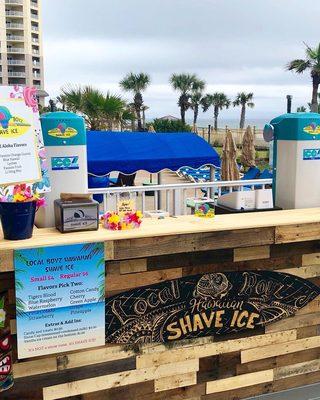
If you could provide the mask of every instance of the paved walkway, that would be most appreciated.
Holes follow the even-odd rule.
[[[272,393],[248,399],[246,400],[320,400],[320,384],[315,384],[313,385],[305,386],[300,388],[288,390],[283,392],[276,393]]]

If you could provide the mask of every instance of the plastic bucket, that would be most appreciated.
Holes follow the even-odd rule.
[[[4,238],[8,240],[22,240],[30,238],[32,235],[34,223],[36,208],[36,201],[30,201],[32,202],[16,203],[0,203],[0,211],[1,221],[3,232]]]

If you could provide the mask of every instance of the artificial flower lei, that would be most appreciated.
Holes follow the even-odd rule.
[[[105,213],[101,218],[101,221],[104,228],[111,230],[126,230],[130,229],[139,228],[141,224],[142,220],[142,214],[139,210],[135,212],[124,213],[110,212]]]
[[[26,184],[18,184],[13,187],[13,191],[10,195],[8,191],[5,191],[0,198],[0,202],[16,202],[16,203],[36,201],[37,203],[37,208],[45,206],[45,199],[40,197],[41,196],[37,193],[33,193],[31,189],[31,186],[27,186]]]

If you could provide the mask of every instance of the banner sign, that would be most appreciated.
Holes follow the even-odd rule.
[[[39,117],[38,105],[35,88],[18,86],[0,86],[0,185],[12,185],[16,183],[31,183],[34,192],[42,193],[50,190],[50,185],[48,175],[48,169],[41,128]]]
[[[16,298],[18,358],[26,358],[48,354],[98,346],[105,344],[105,315],[104,311],[105,281],[104,243],[94,243],[65,246],[38,248],[19,250],[14,252]]]
[[[162,342],[216,335],[224,335],[238,332],[247,329],[251,330],[293,315],[298,310],[320,295],[320,288],[308,281],[292,275],[270,271],[231,272],[196,275],[139,288],[113,296],[106,300],[106,343],[147,343]]]

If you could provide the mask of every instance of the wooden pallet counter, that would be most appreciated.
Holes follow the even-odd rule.
[[[15,342],[13,356],[15,360],[13,368],[15,384],[13,388],[0,394],[1,400],[53,400],[57,399],[88,400],[139,400],[232,400],[282,390],[320,381],[320,295],[290,317],[257,329],[219,336],[200,337],[166,344],[153,344],[125,345],[107,344],[101,347],[18,360]],[[320,208],[309,209],[217,216],[214,220],[187,216],[162,220],[144,220],[140,229],[120,232],[112,232],[101,229],[96,232],[73,233],[62,235],[54,229],[36,229],[33,238],[22,242],[0,241],[0,292],[7,291],[11,331],[16,342],[16,325],[14,267],[14,250],[81,243],[104,242],[106,267],[106,298],[143,286],[157,284],[198,274],[206,274],[248,271],[281,271],[301,278],[320,286]]]

